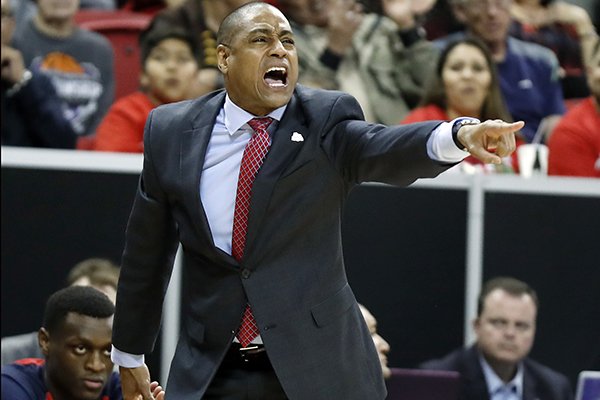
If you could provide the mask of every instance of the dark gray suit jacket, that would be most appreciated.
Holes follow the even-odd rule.
[[[385,387],[376,351],[345,274],[341,241],[342,208],[351,188],[362,181],[376,181],[405,186],[420,177],[433,177],[448,168],[429,159],[426,152],[426,140],[439,121],[390,128],[366,123],[356,100],[347,94],[298,87],[273,135],[272,145],[253,185],[244,258],[240,263],[214,245],[199,193],[199,185],[205,154],[216,116],[224,103],[225,92],[219,91],[195,100],[159,107],[149,115],[144,134],[144,167],[128,225],[117,299],[113,343],[120,350],[136,354],[152,352],[159,327],[163,295],[167,287],[178,242],[183,246],[185,261],[184,274],[185,278],[183,327],[169,376],[167,396],[171,399],[199,399],[206,389],[231,343],[242,316],[247,299],[251,305],[269,357],[286,393],[291,400],[380,399],[385,398]],[[295,131],[305,138],[300,142],[290,140]]]
[[[424,369],[458,371],[461,375],[461,383],[460,400],[490,400],[484,374],[479,361],[479,353],[474,345],[470,347],[458,349],[441,359],[426,361],[418,367]],[[573,393],[569,381],[565,376],[526,357],[524,361],[523,392],[523,400],[573,400]]]

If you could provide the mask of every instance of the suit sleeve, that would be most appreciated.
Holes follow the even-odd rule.
[[[363,120],[359,104],[351,95],[341,95],[332,106],[323,131],[323,143],[329,157],[347,181],[356,184],[363,182],[379,182],[402,186],[409,185],[417,179],[425,177],[434,177],[448,168],[448,165],[442,165],[430,159],[427,153],[427,141],[431,133],[442,121],[432,121],[420,123],[388,126],[368,123]]]
[[[160,148],[154,149],[154,111],[149,115],[144,132],[144,164],[127,227],[125,244],[119,281],[113,331],[113,345],[120,350],[133,354],[144,354],[152,351],[159,330],[163,300],[170,278],[177,246],[176,226],[169,207],[168,198],[160,183],[157,174],[157,167],[154,163],[154,152],[160,152]]]

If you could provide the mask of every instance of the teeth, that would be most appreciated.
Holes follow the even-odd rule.
[[[267,72],[274,72],[278,71],[284,73],[286,72],[285,68],[279,67],[274,67],[270,68]]]

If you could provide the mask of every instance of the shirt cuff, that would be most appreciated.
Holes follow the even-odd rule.
[[[119,366],[127,368],[136,368],[144,365],[145,361],[144,355],[139,355],[123,352],[112,346],[111,359],[113,363]]]
[[[462,150],[457,147],[452,137],[452,131],[453,121],[449,122],[443,122],[434,129],[427,142],[427,153],[430,158],[438,162],[447,163],[456,163],[461,161],[470,154],[466,151]]]

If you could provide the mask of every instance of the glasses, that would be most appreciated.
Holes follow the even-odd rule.
[[[501,331],[505,331],[509,329],[512,325],[515,331],[520,333],[524,333],[528,332],[534,328],[532,324],[524,322],[517,322],[512,324],[507,320],[499,318],[493,318],[491,319],[487,319],[486,322],[495,329]]]

